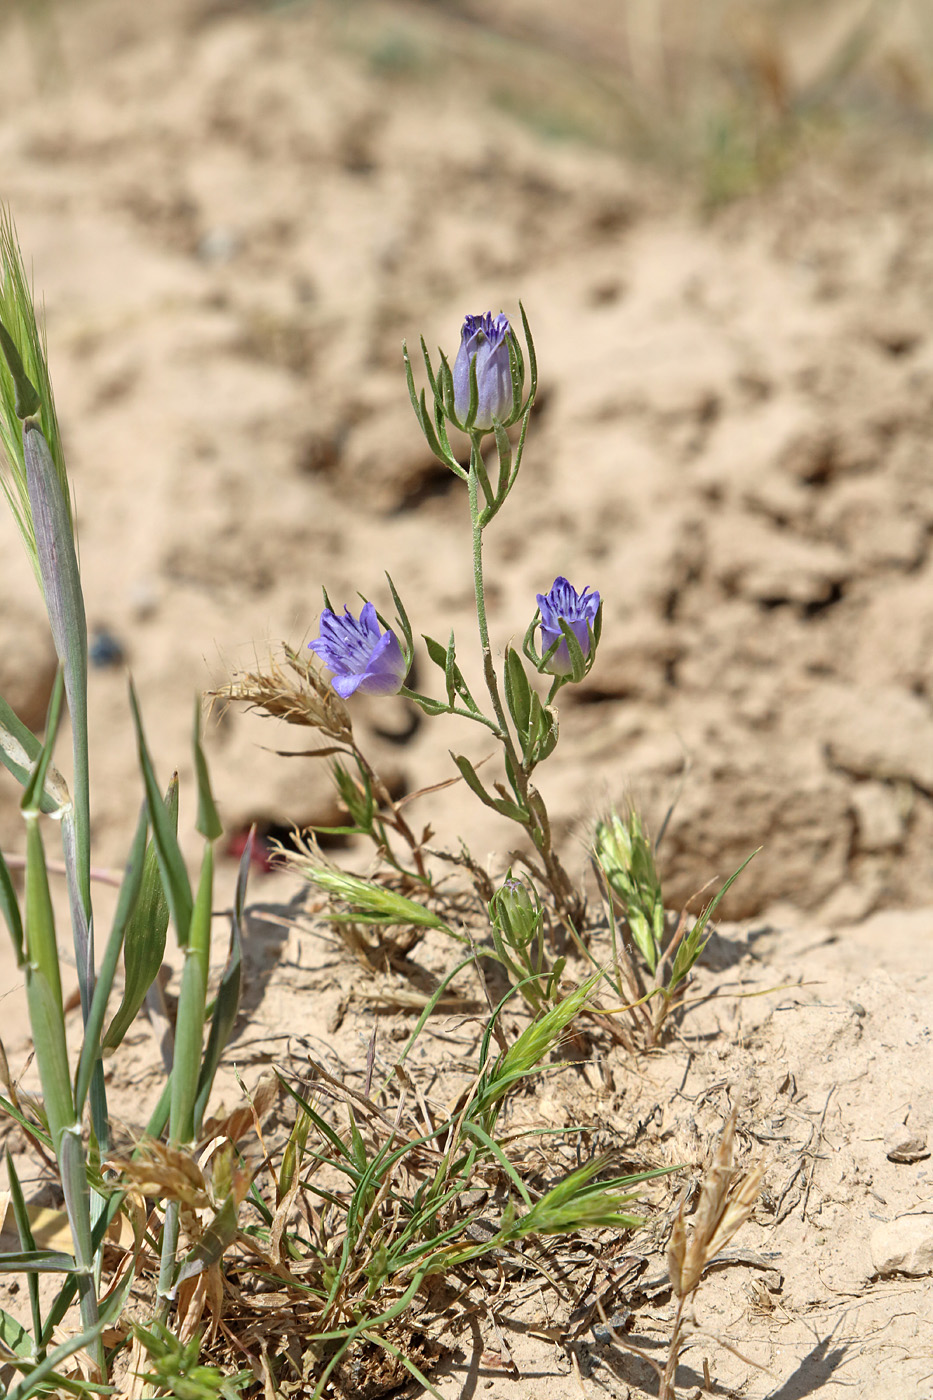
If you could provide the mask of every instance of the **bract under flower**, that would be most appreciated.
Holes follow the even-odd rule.
[[[379,696],[395,694],[401,689],[408,671],[408,663],[397,638],[391,630],[382,631],[373,602],[366,602],[358,619],[352,615],[346,605],[342,618],[327,607],[321,615],[319,636],[308,645],[333,673],[332,684],[338,695],[345,699],[355,692]]]
[[[561,619],[569,626],[581,649],[584,658],[588,657],[592,646],[593,630],[600,604],[600,594],[586,587],[579,595],[566,578],[559,576],[547,594],[536,595],[541,618],[540,624],[542,656],[556,643],[560,643],[547,662],[546,669],[552,674],[560,676],[571,674],[573,669],[568,646],[560,625]]]
[[[454,408],[461,423],[467,418],[470,405],[470,363],[475,360],[478,398],[476,415],[472,427],[481,431],[492,429],[493,419],[504,421],[510,416],[513,405],[512,379],[508,340],[510,325],[507,317],[502,314],[494,317],[490,311],[482,315],[466,315],[461,332],[461,344],[453,366]]]

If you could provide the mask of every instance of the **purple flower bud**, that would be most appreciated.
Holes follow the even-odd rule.
[[[561,620],[568,624],[580,647],[584,657],[588,658],[591,648],[593,630],[600,603],[600,594],[586,587],[579,595],[565,577],[558,577],[546,595],[538,594],[537,601],[541,619],[541,647],[543,656],[555,642],[560,642],[545,668],[553,675],[570,675],[573,669],[568,646],[560,627]]]
[[[491,429],[494,418],[504,422],[512,413],[513,393],[508,341],[510,327],[508,318],[501,314],[495,317],[489,312],[482,315],[467,315],[461,333],[461,344],[453,366],[454,408],[461,423],[466,419],[470,405],[470,363],[475,360],[478,401],[473,428],[483,431]]]
[[[398,640],[391,630],[382,631],[373,603],[366,601],[358,621],[345,606],[343,618],[326,607],[321,616],[319,636],[308,645],[333,673],[332,684],[338,695],[345,699],[358,690],[362,693],[379,696],[395,694],[401,689],[408,671],[408,664]]]

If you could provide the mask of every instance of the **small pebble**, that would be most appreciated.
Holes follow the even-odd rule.
[[[930,1154],[926,1134],[923,1130],[900,1123],[896,1123],[889,1126],[885,1134],[884,1145],[888,1160],[898,1163],[913,1163],[927,1158]]]
[[[239,250],[240,238],[234,230],[218,225],[204,233],[197,245],[197,255],[203,262],[216,264],[229,262]]]
[[[897,1274],[919,1277],[933,1273],[933,1214],[920,1213],[898,1217],[875,1228],[870,1237],[870,1250],[875,1276],[885,1277]]]

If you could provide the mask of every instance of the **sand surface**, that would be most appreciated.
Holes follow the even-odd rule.
[[[763,1201],[737,1243],[758,1257],[711,1273],[696,1306],[704,1336],[685,1354],[681,1391],[790,1400],[838,1387],[857,1397],[923,1395],[933,1373],[933,1178],[928,1160],[889,1161],[894,1129],[931,1130],[931,932],[933,928],[933,255],[933,163],[911,148],[863,168],[805,159],[775,187],[708,217],[658,174],[590,144],[555,140],[471,94],[454,57],[476,39],[469,21],[412,6],[258,6],[171,0],[153,7],[92,0],[7,25],[0,111],[0,184],[46,307],[50,361],[77,508],[89,626],[117,641],[136,682],[160,776],[181,771],[183,832],[192,831],[192,699],[284,640],[297,647],[315,634],[322,583],[338,606],[362,593],[389,611],[388,569],[419,632],[444,638],[453,624],[470,679],[470,541],[463,489],[425,450],[404,387],[401,340],[455,351],[464,312],[526,306],[542,373],[521,479],[487,539],[490,626],[496,651],[521,638],[540,592],[559,574],[599,589],[605,604],[602,647],[592,675],[561,699],[561,742],[541,781],[571,871],[583,874],[588,831],[608,802],[634,798],[655,830],[675,803],[660,859],[672,907],[762,848],[733,890],[700,990],[720,994],[683,1018],[665,1052],[633,1065],[617,1050],[548,1088],[540,1111],[557,1122],[594,1122],[654,1160],[699,1162],[731,1102],[739,1105],[743,1157],[770,1159]],[[308,935],[264,922],[254,914],[249,1009],[237,1062],[247,1081],[273,1056],[298,1057],[313,1026],[340,1022],[329,1047],[346,1067],[360,1065],[376,1014],[363,992],[336,1016],[352,967]],[[437,1385],[446,1396],[652,1395],[645,1364],[589,1334],[570,1343],[523,1299],[511,1332],[508,1295],[497,1312],[515,1367],[489,1363],[499,1343],[465,1333]],[[336,820],[326,765],[269,752],[307,747],[307,734],[232,710],[206,728],[215,792],[229,833]],[[94,864],[121,866],[141,796],[122,665],[91,672]],[[40,600],[11,520],[0,514],[0,691],[34,727],[42,724],[54,667]],[[451,776],[451,746],[480,761],[489,749],[454,721],[418,721],[395,699],[355,705],[357,728],[400,794]],[[501,875],[512,832],[458,785],[418,803],[418,819]],[[113,1082],[126,1121],[156,1081],[157,1049],[145,1025]],[[927,1244],[917,1277],[879,1269],[879,1228],[902,1218]],[[16,971],[0,948],[4,1046],[17,1073],[29,1049]],[[669,1327],[671,1298],[634,1294],[630,1337],[653,1352]],[[0,844],[22,850],[16,790],[0,781]],[[278,908],[296,894],[296,881],[256,871],[252,898]],[[579,32],[590,45],[613,35],[612,6],[593,6]],[[396,60],[421,23],[435,72]],[[502,35],[522,34],[528,6],[502,5]],[[378,1035],[387,1057],[400,1017],[383,1012]],[[568,6],[552,3],[540,23],[568,24]],[[221,869],[221,902],[229,897],[235,866]],[[422,655],[415,684],[437,685]]]

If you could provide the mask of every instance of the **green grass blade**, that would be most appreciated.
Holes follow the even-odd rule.
[[[24,959],[24,935],[17,896],[5,861],[0,851],[0,909],[9,930],[18,966],[22,966]]]
[[[12,1208],[22,1251],[29,1252],[35,1251],[36,1245],[29,1220],[21,1185],[12,1156],[7,1148],[5,1156]],[[43,1323],[37,1276],[31,1272],[27,1275],[27,1281],[35,1342],[33,1353],[38,1356],[42,1349]]]
[[[42,748],[42,743],[22,722],[6,702],[0,697],[0,761],[23,787],[28,781],[34,764]],[[71,806],[71,797],[66,783],[56,768],[50,767],[40,802],[41,811],[46,814],[56,814]]]
[[[139,760],[145,786],[149,812],[149,819],[155,843],[163,885],[180,947],[185,948],[188,943],[193,905],[191,887],[172,821],[165,808],[145,741],[140,712],[134,686],[130,684],[130,701],[136,730]]]
[[[120,1044],[138,1014],[163,961],[169,917],[169,907],[164,890],[155,840],[151,839],[146,849],[139,897],[127,923],[123,948],[124,970],[124,990],[122,1000],[105,1034],[103,1045],[105,1051],[113,1050]],[[164,797],[164,806],[169,816],[173,832],[177,832],[178,808],[178,780],[175,776]]]
[[[45,742],[39,752],[25,786],[20,805],[25,816],[37,816],[41,810],[39,796],[45,787],[45,783],[61,721],[65,687],[63,670],[59,669],[53,688],[48,709]]]
[[[94,1064],[99,1062],[101,1053],[100,1037],[107,1004],[126,930],[138,900],[142,883],[148,826],[146,808],[144,803],[122,882],[111,933],[106,946],[89,1013],[76,1076],[75,1103],[78,1116],[82,1113],[89,1087]]]
[[[190,925],[190,939],[186,948],[177,1012],[174,1056],[172,1072],[172,1090],[170,1124],[170,1139],[173,1144],[194,1141],[194,1112],[201,1062],[209,956],[213,869],[213,852],[209,842],[205,848],[199,885]]]
[[[196,1135],[200,1134],[201,1126],[221,1055],[231,1036],[239,1008],[242,960],[242,932],[247,885],[255,833],[253,829],[249,835],[240,860],[232,915],[228,958],[218,989],[206,1048],[199,1078],[194,1117]]]
[[[76,1273],[76,1262],[73,1256],[60,1251],[37,1249],[17,1252],[5,1252],[0,1255],[0,1273],[16,1273],[28,1270],[37,1273],[61,1272]]]
[[[99,1272],[100,1260],[96,1259],[92,1240],[91,1203],[84,1147],[80,1123],[76,1122],[73,1126],[64,1130],[61,1136],[58,1160],[64,1199],[72,1237],[76,1267],[74,1268],[82,1324],[85,1329],[93,1328],[99,1320],[95,1271]],[[90,1354],[104,1373],[104,1357],[102,1344],[98,1335],[90,1344]],[[103,1204],[98,1197],[95,1203],[96,1208],[103,1210]]]
[[[277,1070],[275,1075],[284,1089],[295,1101],[303,1113],[308,1116],[319,1133],[326,1139],[343,1162],[334,1163],[356,1182],[359,1176],[346,1145],[333,1128],[324,1118],[320,1116],[307,1100],[295,1090]]]
[[[26,476],[42,586],[55,648],[64,672],[74,751],[74,799],[76,839],[76,883],[80,892],[84,918],[74,927],[83,1010],[86,1017],[90,1001],[90,981],[93,976],[92,950],[88,944],[91,913],[90,874],[90,823],[87,719],[87,626],[68,496],[43,433],[36,422],[30,418],[23,427]]]
[[[18,1320],[14,1318],[4,1310],[0,1308],[0,1344],[8,1350],[28,1361],[36,1361],[34,1346],[28,1332]],[[34,1282],[34,1276],[30,1274],[30,1280]]]
[[[195,827],[209,842],[219,838],[223,831],[212,794],[207,764],[200,739],[200,699],[196,698],[195,705],[193,746],[198,793],[198,813]]]
[[[443,1398],[414,1363],[398,1348],[393,1345],[386,1339],[373,1332],[367,1331],[361,1334],[364,1339],[397,1359],[410,1374],[416,1382],[436,1400],[443,1400]]]
[[[43,433],[51,448],[62,491],[67,500],[67,483],[59,429],[47,363],[45,338],[37,323],[33,296],[25,270],[14,225],[9,210],[3,206],[0,210],[0,318],[14,347],[25,376],[38,393],[38,413]],[[37,580],[40,576],[29,500],[19,411],[28,405],[18,395],[14,376],[10,373],[7,355],[0,358],[0,441],[10,472],[0,472],[0,486],[12,511]]]
[[[34,1138],[50,1151],[54,1150],[51,1138],[47,1131],[28,1118],[12,1103],[0,1094],[0,1112],[17,1122],[29,1138]]]
[[[32,818],[27,823],[25,924],[26,928],[26,984],[31,1028],[51,1138],[58,1156],[62,1131],[75,1121],[65,1035],[64,1012],[54,921],[41,836],[37,818]]]
[[[27,1400],[34,1395],[48,1393],[48,1383],[52,1382],[60,1388],[70,1390],[71,1386],[62,1378],[56,1375],[56,1368],[77,1351],[90,1347],[98,1340],[104,1324],[98,1322],[60,1345],[50,1352],[44,1361],[31,1370],[20,1382],[9,1390],[5,1400]],[[101,1385],[93,1388],[104,1393],[113,1393],[111,1387]]]

